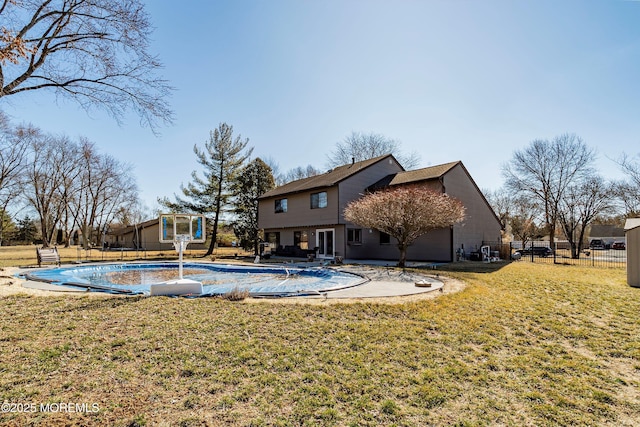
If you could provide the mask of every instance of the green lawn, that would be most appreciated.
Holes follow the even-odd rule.
[[[494,265],[463,263],[452,272],[439,272],[465,281],[468,286],[459,293],[407,304],[382,304],[360,303],[319,305],[224,301],[217,299],[7,297],[0,299],[0,399],[10,404],[85,403],[98,411],[90,413],[0,413],[1,425],[166,425],[189,426],[405,425],[410,426],[441,425],[475,426],[640,425],[640,290],[626,286],[625,270],[515,263],[499,268]]]

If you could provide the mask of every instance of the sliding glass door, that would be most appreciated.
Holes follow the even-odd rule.
[[[320,229],[316,231],[316,245],[318,248],[318,258],[333,258],[335,253],[335,248],[334,229]]]

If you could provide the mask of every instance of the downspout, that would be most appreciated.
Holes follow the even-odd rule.
[[[337,188],[337,199],[338,197],[337,206],[337,222],[338,226],[342,224],[343,225],[342,240],[342,249],[343,259],[347,259],[347,246],[346,242],[347,238],[346,233],[346,225],[341,220],[341,214],[340,209],[341,205],[340,192],[340,184],[338,181]],[[354,162],[355,160],[353,157],[352,159]]]

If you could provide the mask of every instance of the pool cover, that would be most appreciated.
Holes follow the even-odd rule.
[[[306,268],[294,266],[256,266],[204,263],[191,263],[183,263],[183,277],[201,282],[203,286],[203,296],[212,296],[221,295],[236,290],[248,291],[253,297],[311,295],[350,287],[365,283],[368,279],[358,275],[331,268],[318,267]],[[29,280],[40,281],[52,284],[77,287],[95,291],[136,295],[136,294],[149,295],[150,285],[176,279],[179,275],[177,262],[159,262],[155,263],[136,263],[98,264],[44,269],[31,272],[24,276]]]

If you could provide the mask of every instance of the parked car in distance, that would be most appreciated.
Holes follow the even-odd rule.
[[[522,256],[531,256],[532,252],[536,256],[544,257],[553,256],[553,250],[546,246],[538,246],[531,248],[531,247],[518,250],[516,253],[518,253]]]
[[[600,239],[594,239],[590,241],[589,247],[593,250],[603,250],[608,249],[606,242]]]
[[[612,249],[619,250],[624,250],[626,249],[626,245],[625,242],[621,241],[617,241],[613,243],[612,248]]]

